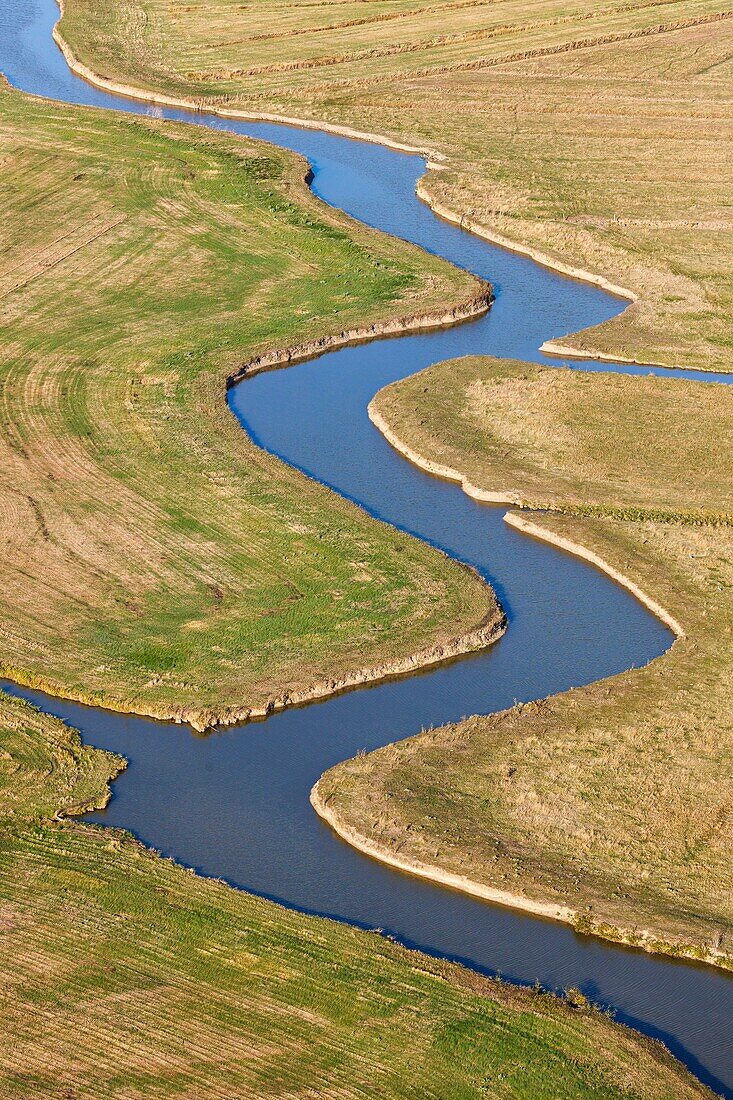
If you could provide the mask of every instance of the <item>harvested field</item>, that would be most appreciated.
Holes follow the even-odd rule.
[[[1,458],[3,585],[0,597],[0,659],[4,674],[53,691],[126,710],[189,718],[200,726],[370,667],[392,664],[432,645],[442,645],[496,613],[492,595],[478,580],[418,542],[389,529],[254,447],[226,409],[226,380],[255,355],[371,323],[421,315],[476,298],[480,284],[445,264],[355,225],[311,198],[303,182],[304,166],[297,158],[223,135],[33,101],[7,89],[0,92],[1,165],[6,233],[0,263]]]
[[[642,588],[680,623],[685,633],[665,655],[643,668],[536,703],[428,732],[333,768],[318,784],[319,795],[340,821],[385,850],[530,899],[571,907],[580,929],[730,966],[733,961],[733,878],[730,857],[733,760],[733,678],[729,653],[733,618],[733,533],[730,514],[733,394],[728,386],[550,370],[513,362],[476,358],[441,364],[382,391],[373,403],[398,438],[420,455],[463,471],[476,486],[490,490],[510,486],[537,505],[544,502],[564,513],[531,518],[546,531],[587,547]]]
[[[354,126],[447,155],[442,171],[430,173],[423,189],[426,198],[556,262],[566,262],[626,288],[640,299],[625,314],[570,341],[579,349],[676,366],[731,370],[733,342],[733,219],[730,206],[733,172],[728,152],[733,135],[733,11],[716,0],[647,0],[598,6],[580,0],[569,7],[554,0],[446,0],[435,3],[270,0],[250,6],[227,0],[171,5],[163,0],[68,0],[61,30],[78,59],[105,78],[227,109],[276,112]]]

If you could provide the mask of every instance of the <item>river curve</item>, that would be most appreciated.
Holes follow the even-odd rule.
[[[245,123],[177,110],[159,110],[96,90],[72,75],[50,37],[58,13],[52,0],[0,0],[0,68],[19,89],[64,101],[159,115],[261,138],[304,154],[314,167],[313,189],[321,198],[371,225],[412,241],[494,283],[497,299],[489,315],[456,328],[390,339],[334,351],[314,361],[254,376],[230,391],[230,406],[255,442],[386,520],[474,565],[495,588],[509,616],[509,632],[493,649],[434,669],[273,716],[265,722],[200,738],[186,728],[84,707],[7,684],[2,686],[78,727],[86,742],[124,754],[131,766],[115,784],[111,806],[93,819],[129,828],[141,839],[195,869],[296,908],[383,930],[409,945],[518,982],[581,988],[592,1000],[616,1009],[617,1018],[663,1040],[704,1082],[733,1098],[733,980],[727,974],[578,936],[568,927],[488,904],[390,870],[341,843],[308,804],[308,790],[325,769],[356,753],[472,713],[485,713],[617,673],[661,654],[671,640],[671,634],[627,593],[587,564],[514,532],[502,522],[503,509],[476,504],[454,486],[427,476],[397,455],[368,420],[366,407],[377,389],[441,359],[478,352],[557,364],[537,351],[543,341],[606,320],[626,304],[594,287],[561,277],[519,255],[501,250],[435,217],[413,194],[425,166],[421,158],[326,133],[267,123]],[[648,369],[586,362],[572,366],[646,374]],[[683,376],[722,383],[733,378],[686,371]]]

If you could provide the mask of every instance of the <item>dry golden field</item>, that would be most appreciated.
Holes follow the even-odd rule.
[[[214,716],[246,713],[246,708],[447,641],[496,611],[491,593],[470,575],[418,542],[384,526],[253,446],[226,407],[226,381],[252,356],[374,321],[421,314],[476,295],[476,281],[397,242],[359,228],[310,197],[298,159],[223,135],[46,104],[0,89],[0,171],[6,232],[0,260],[0,487],[4,576],[0,602],[0,661],[5,674],[59,693],[157,715],[184,715],[202,727]]]
[[[406,3],[402,0],[274,0],[245,4],[229,0],[172,3],[162,0],[67,0],[61,31],[80,60],[106,78],[215,106],[282,113],[350,125],[445,154],[444,170],[430,172],[423,190],[429,199],[514,241],[618,283],[641,298],[627,313],[572,341],[576,347],[666,364],[727,370],[733,369],[733,216],[733,167],[729,153],[733,132],[733,10],[716,0],[642,1],[598,5],[580,0],[452,0]]]
[[[532,899],[572,907],[579,928],[669,951],[708,957],[729,967],[733,962],[733,820],[733,673],[730,656],[733,627],[733,467],[733,390],[728,386],[549,369],[516,362],[477,358],[440,364],[381,391],[373,404],[397,437],[419,455],[463,472],[479,489],[512,489],[531,502],[560,510],[532,518],[542,527],[593,550],[669,611],[686,632],[667,653],[644,668],[504,713],[435,730],[337,766],[318,783],[319,792],[339,821],[393,853]]]
[[[727,384],[710,384],[684,379],[551,369],[519,361],[466,357],[422,372],[386,388],[373,399],[372,407],[401,438],[443,465],[456,467],[474,484],[485,490],[507,490],[526,502],[567,511],[589,510],[622,518],[664,518],[733,525],[733,389]]]

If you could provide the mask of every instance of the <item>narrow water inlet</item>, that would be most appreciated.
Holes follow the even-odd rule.
[[[733,980],[726,974],[579,937],[567,927],[489,905],[393,871],[362,856],[337,839],[310,809],[307,792],[324,770],[349,756],[471,713],[484,713],[617,673],[659,655],[672,639],[668,631],[629,595],[590,566],[512,531],[502,522],[503,510],[472,502],[458,487],[429,478],[397,455],[367,419],[367,406],[377,389],[438,360],[465,354],[486,353],[557,364],[537,351],[544,341],[612,317],[625,303],[588,285],[560,277],[519,255],[504,252],[435,217],[415,196],[415,184],[426,168],[422,158],[311,130],[157,109],[155,114],[259,137],[304,154],[312,164],[314,192],[363,221],[418,244],[494,283],[497,299],[489,315],[456,328],[378,341],[329,353],[316,360],[255,376],[229,392],[230,407],[256,442],[386,520],[472,564],[495,586],[511,622],[506,637],[490,650],[426,672],[271,717],[267,722],[200,738],[183,728],[88,708],[7,686],[80,729],[86,742],[127,755],[130,769],[115,782],[111,806],[93,819],[128,827],[142,839],[187,865],[295,907],[382,929],[408,944],[517,981],[579,987],[592,999],[616,1009],[617,1017],[659,1037],[707,1083],[733,1097]],[[18,88],[66,101],[147,114],[148,106],[101,92],[73,77],[50,37],[57,13],[53,0],[0,0],[0,68]],[[728,382],[720,376],[686,372],[684,376]],[[609,363],[574,364],[589,369],[614,369]],[[622,367],[625,373],[648,373],[648,368]]]

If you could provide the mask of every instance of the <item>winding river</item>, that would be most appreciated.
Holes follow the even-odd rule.
[[[87,742],[126,755],[130,767],[115,783],[110,806],[92,819],[122,826],[184,864],[295,908],[379,929],[405,943],[516,982],[580,988],[594,1001],[613,1008],[618,1019],[660,1039],[704,1081],[733,1098],[733,979],[711,968],[661,958],[576,935],[569,927],[482,902],[392,870],[345,846],[310,809],[308,790],[326,768],[356,753],[472,713],[485,713],[615,674],[660,655],[673,638],[628,592],[585,563],[513,531],[501,520],[505,509],[476,504],[454,485],[426,476],[397,455],[367,419],[367,405],[377,389],[443,358],[481,352],[549,363],[537,350],[544,340],[604,321],[625,304],[590,285],[563,278],[522,256],[496,248],[436,218],[413,192],[426,166],[422,158],[323,132],[160,109],[98,91],[72,75],[50,36],[58,13],[52,0],[0,0],[0,69],[17,88],[63,101],[181,120],[260,138],[306,155],[314,170],[313,189],[320,197],[368,224],[416,243],[494,283],[497,300],[488,315],[452,329],[377,341],[329,353],[314,361],[254,376],[229,392],[230,407],[255,442],[360,504],[365,509],[471,564],[494,586],[509,617],[509,632],[490,650],[410,676],[274,715],[265,722],[197,737],[190,729],[76,705],[6,683],[2,686],[78,727]],[[589,361],[571,364],[586,370],[650,371]],[[687,371],[684,376],[714,382],[733,380]],[[654,369],[673,378],[678,371]]]

